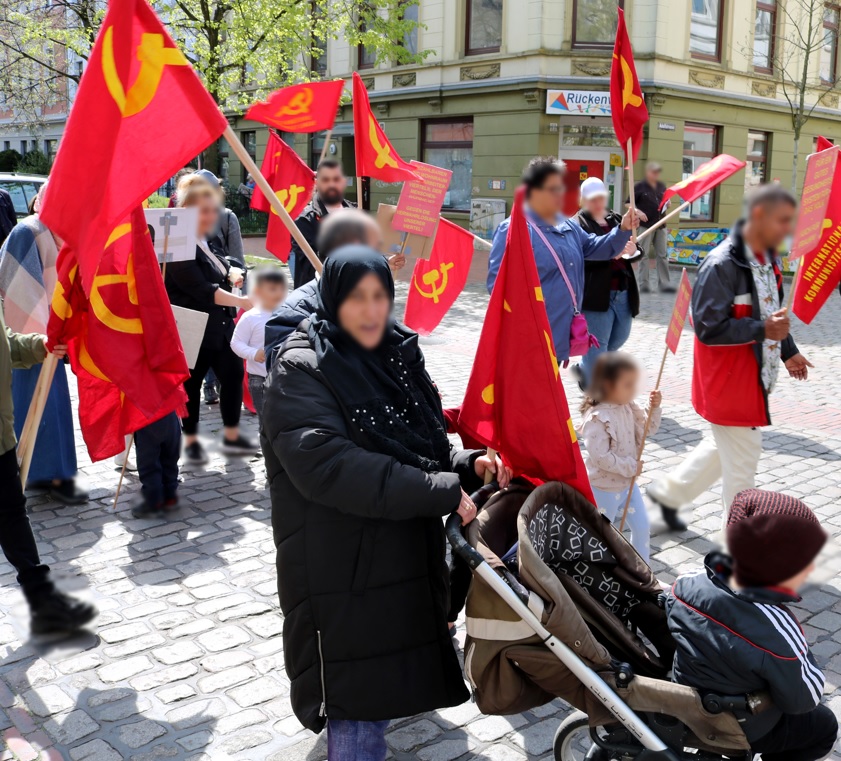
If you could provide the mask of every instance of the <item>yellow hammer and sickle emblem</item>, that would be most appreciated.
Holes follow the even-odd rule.
[[[718,170],[720,166],[723,162],[723,158],[720,156],[713,159],[702,167],[700,167],[698,171],[675,185],[674,189],[678,190],[684,188],[690,184]]]
[[[172,47],[164,47],[164,35],[153,33],[143,33],[136,54],[141,65],[134,83],[126,90],[117,70],[114,53],[113,27],[109,26],[104,33],[103,40],[102,63],[103,73],[108,90],[124,117],[135,115],[147,107],[154,97],[162,77],[166,65],[187,66],[188,62],[179,49]]]
[[[377,154],[375,161],[375,167],[381,169],[386,166],[397,168],[399,163],[391,156],[390,149],[390,145],[383,146],[380,142],[377,130],[377,124],[373,117],[369,115],[369,139],[372,146]]]
[[[300,91],[290,98],[288,102],[277,111],[276,116],[297,116],[309,113],[314,96],[311,88],[307,87]]]
[[[115,331],[135,335],[144,333],[141,318],[125,318],[114,314],[106,304],[99,289],[105,286],[125,283],[127,288],[129,300],[134,306],[139,304],[133,262],[133,253],[128,256],[127,274],[96,275],[91,288],[90,299],[90,305],[96,317],[104,324]],[[126,223],[115,228],[106,244],[106,248],[113,243],[131,231],[131,223]]]
[[[423,290],[417,283],[417,278],[413,278],[413,282],[417,291],[425,298],[431,298],[437,305],[440,297],[446,289],[448,284],[448,271],[453,268],[454,263],[442,263],[439,268],[431,270],[423,275],[423,281],[424,285],[432,287],[430,291]],[[435,285],[440,280],[440,285]]]
[[[624,56],[619,55],[619,60],[622,76],[622,95],[623,109],[629,105],[635,107],[639,107],[642,103],[642,98],[634,92],[634,77],[631,71],[630,65]]]
[[[293,184],[287,189],[285,188],[277,190],[275,194],[281,202],[288,213],[291,213],[296,206],[299,195],[305,191],[304,187]],[[272,206],[271,212],[276,215],[278,214]]]
[[[59,281],[56,285],[51,302],[52,311],[63,320],[71,318],[73,314],[72,308],[66,298],[67,294],[62,283]],[[74,265],[68,274],[68,280],[71,287],[75,280],[78,270],[78,265]]]

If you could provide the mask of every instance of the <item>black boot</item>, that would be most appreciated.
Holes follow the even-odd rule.
[[[32,634],[42,634],[60,632],[72,632],[79,629],[92,620],[99,613],[94,606],[58,591],[54,590],[48,594],[42,597],[38,603],[32,607],[31,630]]]
[[[687,530],[687,524],[679,517],[678,510],[661,505],[662,516],[667,526],[671,531],[680,532]]]

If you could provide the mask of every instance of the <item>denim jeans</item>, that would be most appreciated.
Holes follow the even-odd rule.
[[[646,506],[638,486],[634,484],[626,522],[631,531],[631,544],[647,564],[650,558],[650,526]],[[618,530],[628,493],[627,489],[620,492],[608,492],[592,487],[597,507]]]
[[[248,386],[258,419],[258,425],[262,428],[262,417],[264,397],[264,385],[266,381],[266,377],[264,376],[248,373]]]
[[[389,723],[388,721],[368,721],[328,720],[327,724],[328,738],[328,761],[382,761],[386,758],[387,748],[384,735]]]
[[[581,367],[584,377],[585,383],[589,383],[590,375],[599,354],[608,351],[618,351],[624,344],[630,335],[633,319],[630,309],[627,291],[611,291],[609,309],[603,312],[584,310],[584,314],[590,331],[599,341],[599,347],[592,347],[582,360]]]

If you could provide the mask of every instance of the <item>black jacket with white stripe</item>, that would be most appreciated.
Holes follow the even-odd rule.
[[[774,706],[758,715],[738,715],[749,742],[758,739],[772,729],[782,715],[807,713],[819,704],[823,690],[824,678],[809,649],[798,621],[784,603],[800,600],[789,591],[773,588],[732,590],[727,584],[730,574],[730,558],[714,552],[705,559],[706,570],[678,577],[666,601],[670,629],[677,645],[673,672],[674,680],[703,692],[713,692],[724,695],[742,695],[765,689],[771,694]]]

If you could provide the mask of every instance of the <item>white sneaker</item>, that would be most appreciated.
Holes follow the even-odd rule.
[[[124,463],[126,471],[137,471],[136,459],[130,455],[127,459],[126,451],[124,451],[113,458],[116,469],[122,470]]]

